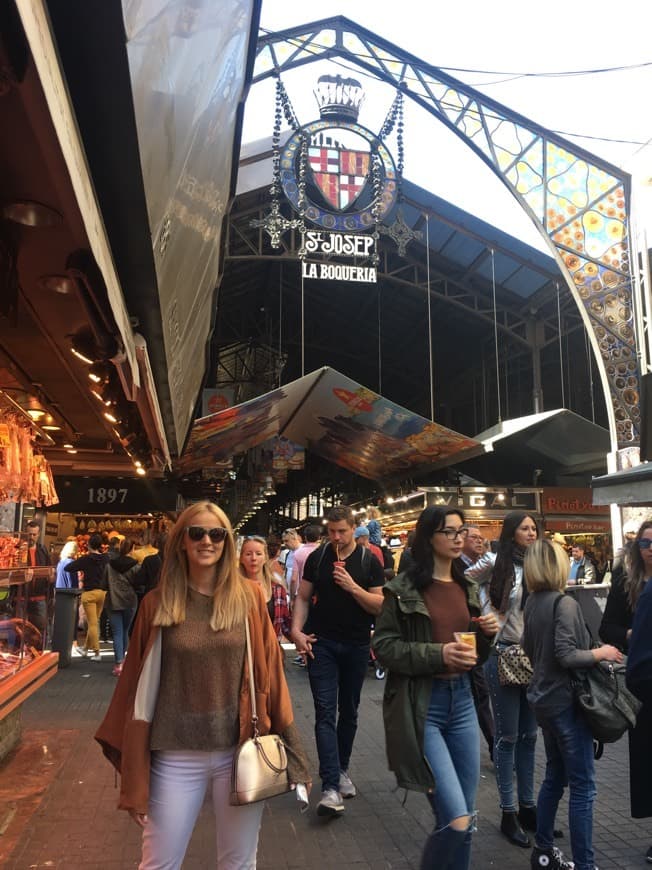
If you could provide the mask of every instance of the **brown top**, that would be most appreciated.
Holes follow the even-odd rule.
[[[468,630],[470,623],[470,617],[465,590],[456,582],[448,582],[435,579],[423,592],[423,598],[432,623],[432,636],[433,642],[442,644],[454,642],[454,632],[463,632]]]
[[[244,624],[229,631],[214,631],[209,625],[213,606],[213,598],[189,589],[185,621],[162,630],[160,687],[152,725],[151,750],[169,750],[188,749],[202,751],[226,749],[237,745],[239,732],[239,697],[245,653],[245,637]]]

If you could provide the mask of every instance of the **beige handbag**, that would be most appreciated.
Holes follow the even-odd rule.
[[[233,762],[230,801],[230,805],[244,805],[263,800],[290,791],[290,783],[288,777],[286,748],[280,736],[272,734],[261,736],[258,731],[258,723],[252,652],[248,618],[245,623],[246,642],[252,712],[253,737],[245,741],[236,751]]]

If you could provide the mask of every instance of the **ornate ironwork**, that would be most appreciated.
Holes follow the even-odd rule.
[[[423,239],[423,233],[412,229],[405,221],[402,209],[403,208],[399,207],[395,221],[388,226],[378,224],[378,233],[389,236],[395,243],[400,256],[405,256],[408,244],[412,241]]]
[[[640,370],[634,324],[634,284],[629,246],[630,178],[628,174],[461,82],[441,70],[422,61],[345,18],[339,16],[259,38],[253,82],[325,58],[341,57],[404,93],[448,127],[475,152],[508,187],[548,241],[589,332],[605,392],[612,400],[607,403],[612,442],[629,447],[638,441],[640,422]]]

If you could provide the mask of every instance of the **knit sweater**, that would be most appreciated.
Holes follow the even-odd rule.
[[[190,749],[204,751],[226,749],[237,745],[239,730],[239,697],[246,646],[244,624],[230,631],[213,632],[209,624],[213,606],[213,596],[204,595],[191,589],[187,598],[185,622],[162,630],[162,637],[160,688],[152,726],[151,750],[171,750]]]

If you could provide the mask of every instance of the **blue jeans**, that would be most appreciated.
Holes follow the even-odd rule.
[[[569,810],[569,824],[572,854],[576,870],[594,870],[594,855],[592,845],[593,804],[596,794],[592,735],[583,718],[572,706],[556,716],[541,721],[547,760],[545,777],[538,796],[536,844],[542,849],[551,849],[553,845],[553,829],[558,805],[566,785],[570,787]]]
[[[534,791],[534,770],[537,723],[526,697],[526,687],[508,686],[501,686],[498,677],[498,655],[491,654],[485,665],[485,672],[490,691],[494,715],[495,732],[494,751],[494,760],[501,807],[505,812],[514,812],[519,809],[514,795],[513,778],[514,768],[516,772],[518,799],[518,805],[529,807],[535,806]]]
[[[114,652],[114,656],[116,664],[121,664],[125,657],[126,649],[128,645],[128,632],[135,615],[136,608],[132,608],[121,610],[110,610],[109,616],[113,641]]]
[[[309,679],[315,707],[315,733],[322,790],[331,789],[339,790],[340,772],[348,769],[354,739],[357,728],[358,712],[361,690],[369,664],[369,644],[360,645],[337,642],[320,637],[312,648],[314,658],[307,659]]]
[[[424,753],[435,779],[435,791],[429,797],[436,819],[436,829],[427,842],[422,861],[422,868],[446,868],[452,870],[467,870],[470,859],[471,834],[475,812],[475,804],[480,775],[480,757],[479,728],[469,675],[465,674],[448,679],[434,679],[424,733]],[[473,817],[466,831],[454,831],[448,827],[453,820],[465,816]]]

